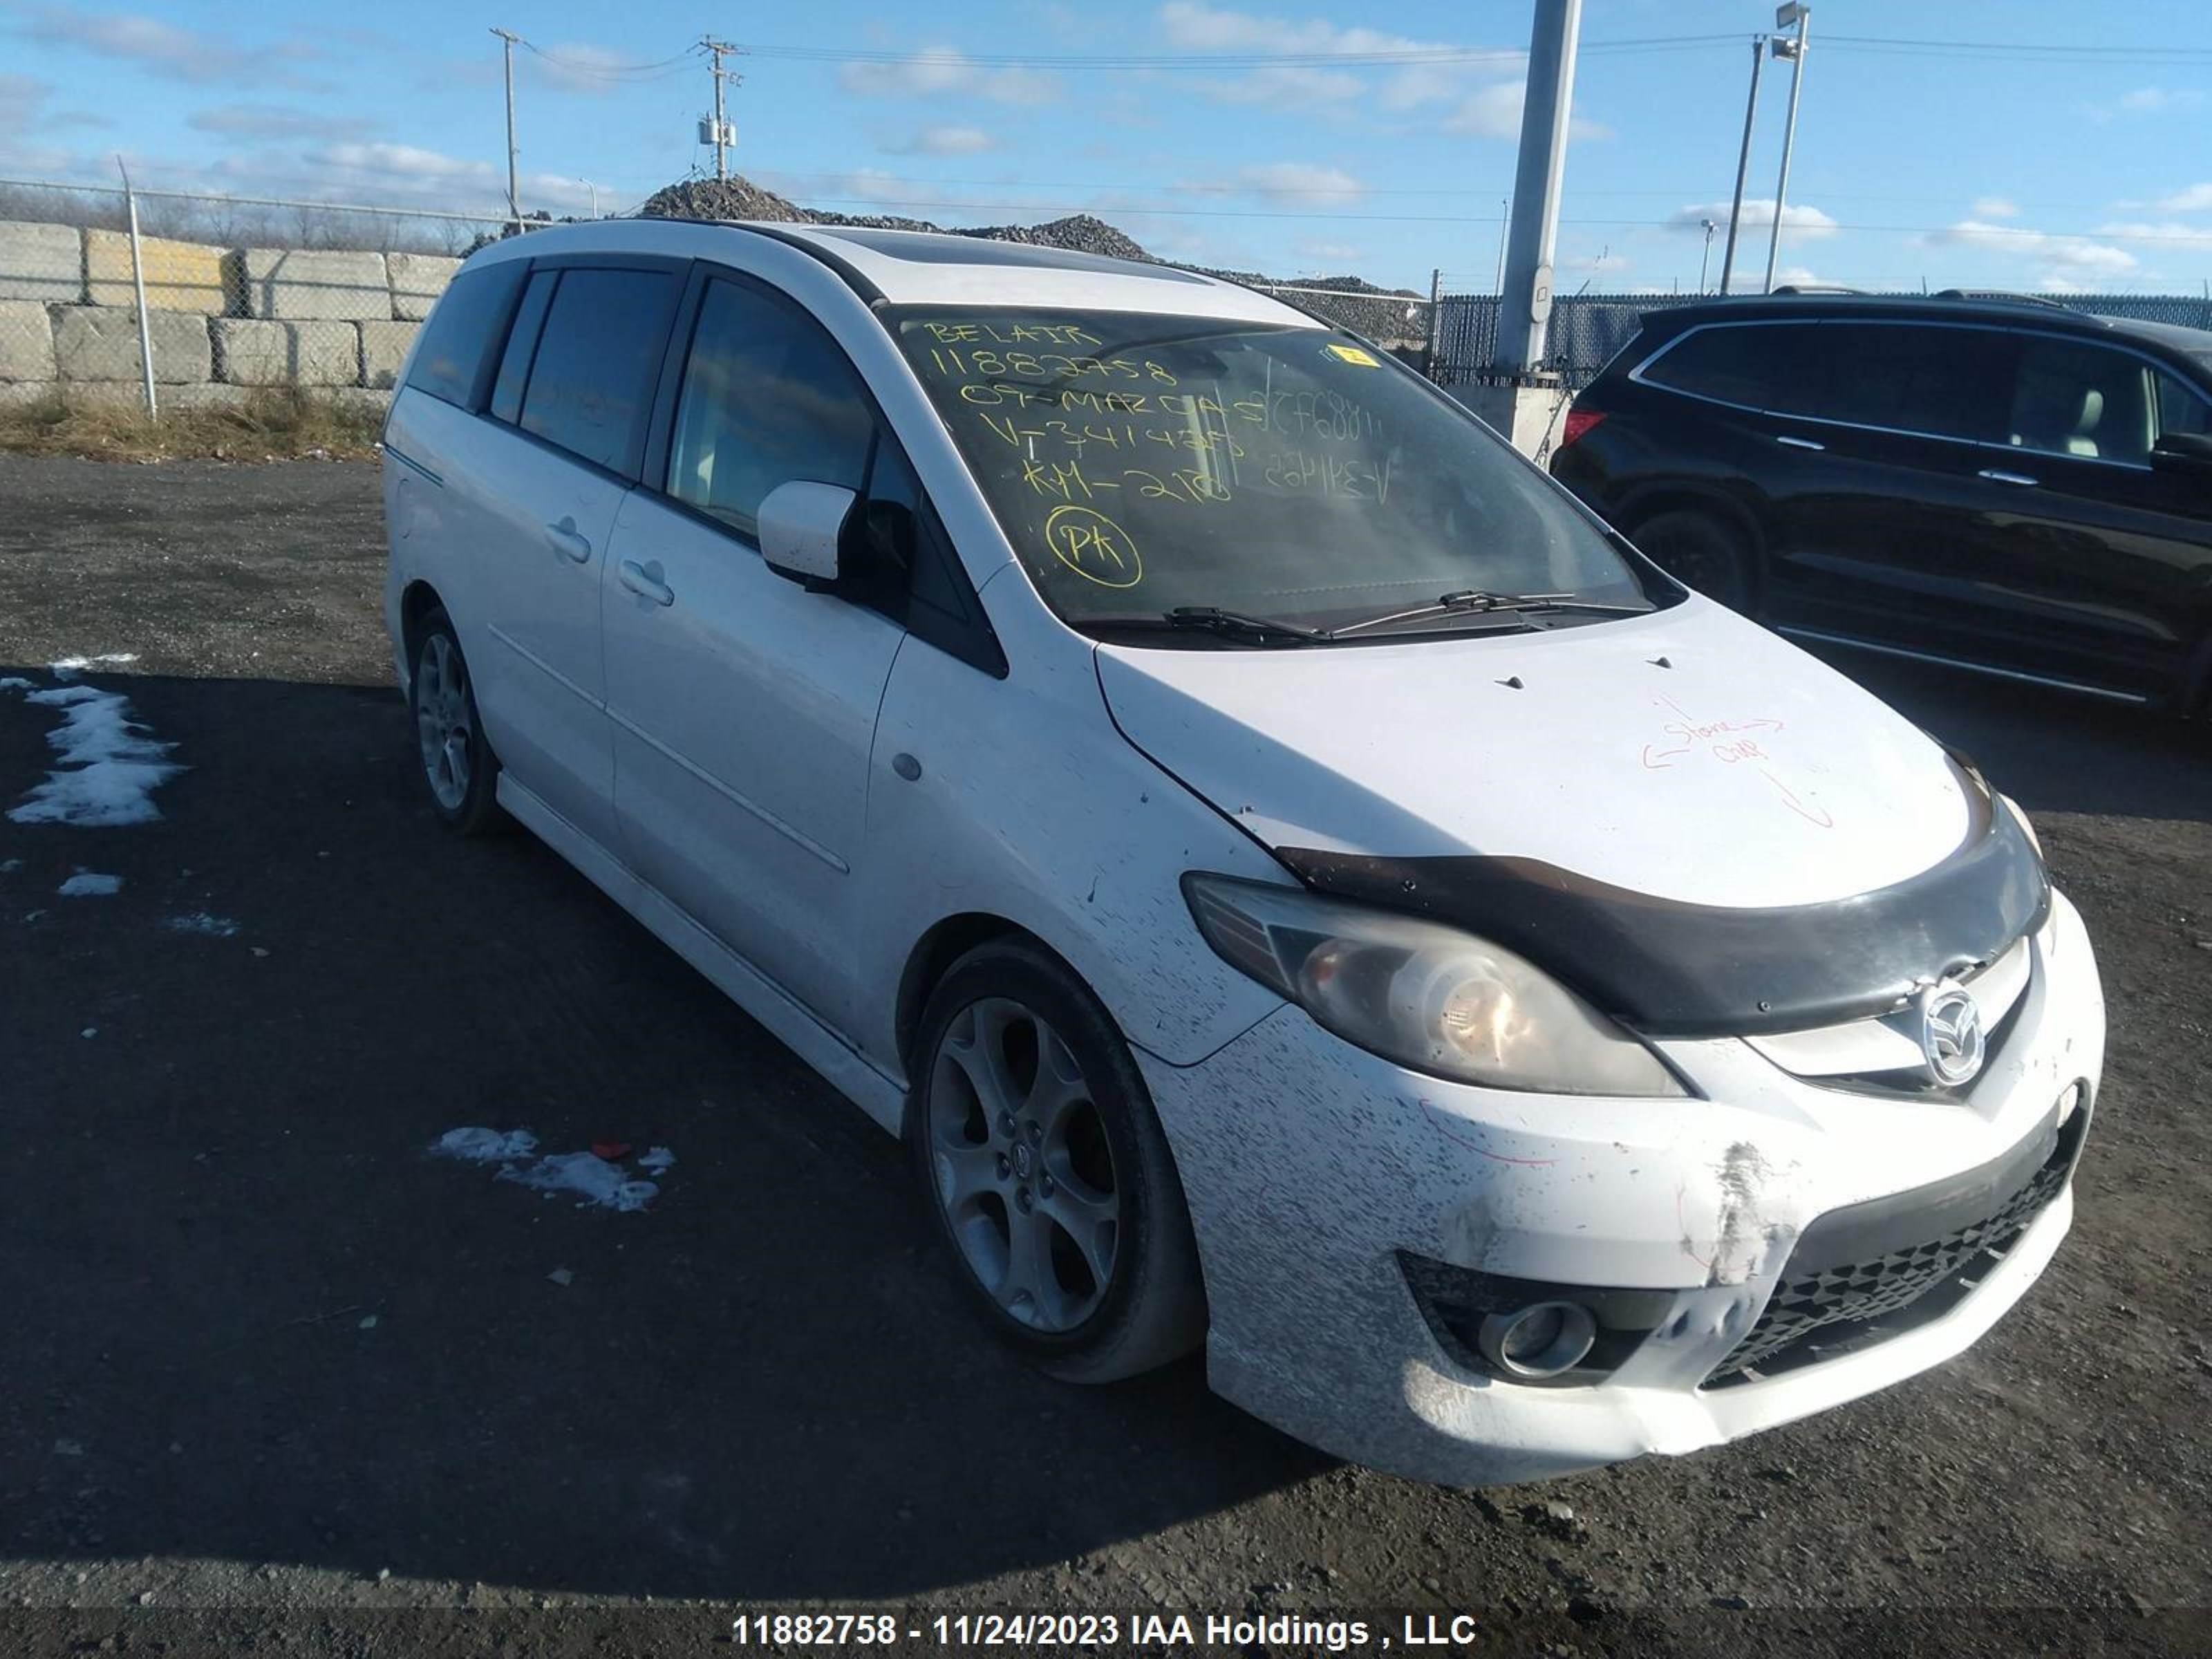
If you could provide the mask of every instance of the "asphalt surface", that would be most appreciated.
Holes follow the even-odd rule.
[[[2112,1052],[2072,1238],[2026,1303],[1961,1360],[1883,1395],[1735,1446],[1529,1488],[1448,1492],[1334,1464],[1213,1399],[1194,1364],[1103,1391],[1055,1385],[978,1337],[938,1265],[896,1146],[564,864],[526,837],[465,844],[440,833],[422,797],[380,630],[381,518],[374,468],[342,464],[120,465],[0,458],[0,673],[54,687],[58,659],[131,653],[79,682],[121,692],[186,769],[158,792],[161,821],[123,829],[0,825],[0,1646],[185,1651],[690,1651],[746,1604],[892,1605],[910,1617],[1008,1607],[1136,1610],[1477,1612],[1486,1632],[1585,1651],[2204,1650],[2212,1356],[2206,1313],[2212,1203],[2212,734],[1978,681],[1847,663],[2025,802],[2098,945],[2112,1011]],[[532,1130],[549,1152],[614,1140],[673,1152],[657,1199],[640,1213],[579,1208],[424,1152],[458,1126]],[[45,775],[56,711],[0,690],[0,794],[9,805]],[[80,870],[122,878],[112,896],[59,896]]]

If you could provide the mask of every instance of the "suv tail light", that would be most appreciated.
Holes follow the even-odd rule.
[[[1573,444],[1595,428],[1606,418],[1605,411],[1571,408],[1565,416],[1559,448],[1563,449]]]

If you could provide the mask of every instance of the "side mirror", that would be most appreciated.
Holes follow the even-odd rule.
[[[852,489],[812,482],[787,482],[770,491],[761,503],[757,516],[758,538],[764,562],[775,573],[813,590],[833,585],[840,576],[840,551],[845,527],[857,498]]]
[[[2155,470],[2183,471],[2212,479],[2212,436],[2175,433],[2161,437],[2150,453],[2150,463]]]

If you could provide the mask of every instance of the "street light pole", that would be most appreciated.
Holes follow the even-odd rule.
[[[1709,218],[1701,221],[1704,235],[1704,244],[1701,259],[1698,294],[1705,294],[1712,240],[1717,228],[1717,222]]]
[[[1794,41],[1775,41],[1775,51],[1792,60],[1792,76],[1784,143],[1771,231],[1764,291],[1772,292],[1792,155],[1809,26],[1810,6],[1791,0],[1777,9],[1778,27],[1796,27]]]
[[[1729,290],[1735,255],[1759,91],[1760,73],[1766,50],[1765,37],[1754,35],[1752,39],[1752,68],[1748,100],[1726,241],[1719,291],[1724,296]]]

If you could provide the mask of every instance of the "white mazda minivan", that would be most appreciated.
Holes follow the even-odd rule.
[[[1715,1443],[1862,1395],[1961,1351],[2027,1291],[2058,1247],[2101,1068],[2105,1012],[2092,948],[2020,812],[1972,769],[1847,679],[1663,574],[1471,417],[1378,348],[1244,288],[1174,269],[947,235],[645,220],[538,231],[469,258],[420,334],[385,430],[389,625],[436,814],[465,834],[519,820],[904,1140],[946,1257],[985,1323],[1061,1378],[1115,1380],[1203,1346],[1212,1387],[1294,1436],[1377,1468],[1455,1484],[1510,1480]]]

